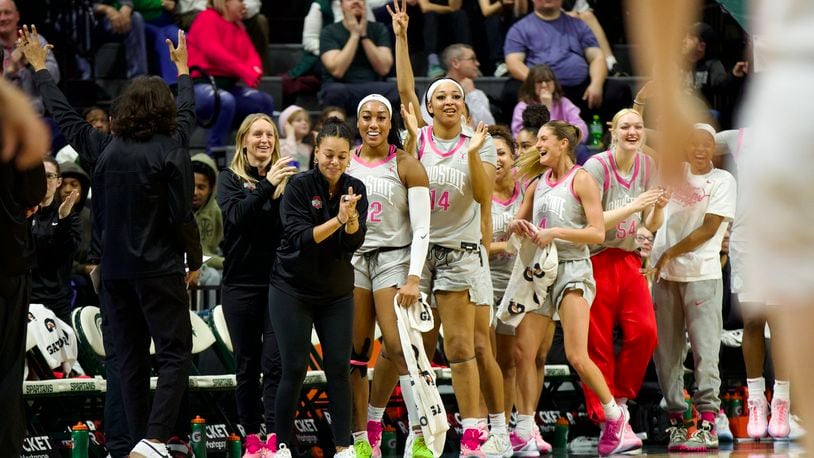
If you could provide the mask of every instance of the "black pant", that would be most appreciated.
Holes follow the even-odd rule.
[[[165,443],[175,425],[183,395],[188,383],[188,377],[191,363],[192,334],[187,295],[183,277],[178,274],[157,277],[122,280],[104,280],[104,287],[108,290],[110,300],[107,309],[115,346],[118,353],[122,396],[132,439],[137,441],[143,438],[158,439]],[[149,349],[151,336],[155,344],[155,358],[158,374],[158,381],[151,409],[149,405],[149,380],[150,374]]]
[[[112,457],[117,458],[127,457],[135,444],[131,439],[122,396],[119,365],[115,342],[115,338],[111,328],[108,309],[110,301],[109,296],[103,284],[99,294],[99,300],[102,319],[101,326],[105,351],[105,373],[106,387],[104,409],[104,418],[105,446]]]
[[[442,15],[437,13],[425,13],[423,19],[424,23],[423,27],[424,49],[425,56],[432,53],[440,53],[443,49],[440,48],[439,38],[445,29],[450,31],[452,40],[449,44],[455,44],[459,43],[468,44],[472,44],[468,17],[466,11],[461,9],[455,12]],[[444,29],[440,28],[442,20],[446,20]]]
[[[271,317],[277,331],[277,338],[282,360],[283,374],[277,394],[276,411],[278,443],[290,444],[295,416],[302,386],[308,367],[312,326],[316,329],[323,353],[323,366],[327,379],[327,390],[332,421],[331,426],[336,446],[348,446],[352,445],[351,432],[351,395],[349,376],[352,341],[353,297],[349,296],[331,300],[303,301],[272,285],[269,290],[269,304]]]
[[[275,431],[275,398],[282,374],[282,366],[274,329],[269,315],[268,298],[268,286],[253,287],[224,285],[222,289],[222,299],[223,309],[235,355],[237,384],[235,395],[239,420],[248,435],[260,432],[261,414],[259,403],[261,396],[259,383],[261,370],[263,375],[263,383],[262,396],[266,430],[269,434]]]
[[[22,446],[26,431],[25,411],[22,390],[24,369],[27,326],[27,317],[31,285],[30,274],[13,276],[0,276],[0,410],[4,419],[0,428],[0,454],[7,456],[19,456],[22,451]]]

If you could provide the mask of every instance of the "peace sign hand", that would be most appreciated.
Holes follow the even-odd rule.
[[[393,0],[393,9],[391,9],[389,4],[385,6],[392,19],[392,24],[395,36],[398,38],[406,38],[407,34],[406,35],[409,19],[409,17],[406,12],[407,4],[407,0],[402,0],[401,7],[399,4],[399,0]]]

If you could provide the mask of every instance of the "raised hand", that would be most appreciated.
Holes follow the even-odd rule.
[[[486,125],[482,122],[479,122],[473,136],[470,140],[468,149],[470,154],[473,153],[478,153],[483,145],[488,134],[488,130]],[[466,125],[466,120],[462,114],[462,122]]]
[[[177,39],[178,43],[177,47],[173,45],[172,41],[169,39],[164,39],[169,49],[169,52],[171,59],[178,69],[179,74],[189,73],[187,64],[188,60],[188,53],[186,43],[185,35],[184,31],[179,29]]]
[[[298,168],[288,165],[294,158],[286,156],[277,160],[272,166],[266,176],[267,181],[274,186],[278,186],[284,179],[298,173]]]
[[[417,138],[418,134],[418,123],[417,118],[413,104],[409,102],[408,107],[406,110],[404,104],[401,104],[401,114],[405,127],[411,137]]]
[[[392,24],[395,36],[406,38],[409,19],[409,17],[406,12],[407,0],[402,0],[401,7],[399,4],[399,0],[394,0],[393,5],[393,10],[387,3],[386,8],[392,19]]]
[[[16,48],[31,65],[34,70],[38,71],[46,68],[46,62],[49,50],[53,49],[53,45],[48,44],[40,46],[40,41],[36,26],[32,25],[30,29],[24,24],[18,33],[18,38],[16,44]]]

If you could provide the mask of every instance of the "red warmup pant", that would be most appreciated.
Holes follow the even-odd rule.
[[[657,330],[653,305],[646,278],[640,273],[641,259],[637,253],[610,248],[591,257],[596,287],[596,295],[591,308],[588,341],[588,350],[591,360],[598,366],[614,398],[635,399],[657,343]],[[587,410],[590,419],[598,424],[605,421],[602,404],[595,393],[583,384]],[[622,344],[619,353],[615,354],[613,336],[616,325],[622,330]]]

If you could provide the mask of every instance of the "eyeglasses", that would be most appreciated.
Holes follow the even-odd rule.
[[[644,243],[645,241],[649,242],[653,242],[654,238],[652,236],[640,235],[636,235],[635,240],[640,243]]]
[[[46,173],[46,177],[47,181],[54,181],[60,178],[60,175],[52,173]]]
[[[476,56],[472,56],[464,58],[460,58],[459,60],[463,60],[476,61],[478,60]]]

